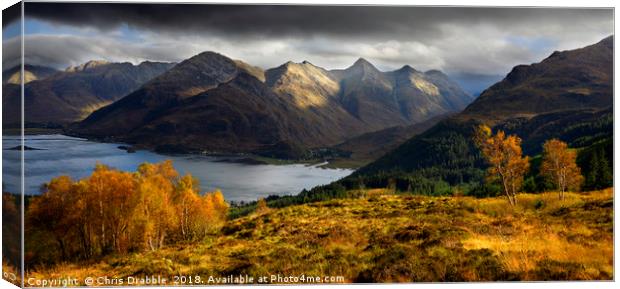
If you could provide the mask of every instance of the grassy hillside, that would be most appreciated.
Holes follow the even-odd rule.
[[[269,209],[227,222],[220,233],[210,235],[204,241],[169,246],[156,251],[108,257],[96,262],[76,264],[63,264],[50,268],[33,268],[29,277],[43,278],[101,276],[118,277],[158,275],[165,277],[177,275],[199,276],[205,281],[211,275],[218,277],[241,274],[252,276],[279,274],[283,276],[343,276],[345,282],[477,281],[490,280],[613,280],[613,189],[578,194],[570,193],[564,201],[559,201],[557,193],[521,194],[517,207],[511,207],[504,198],[436,197],[389,194],[385,189],[347,192],[359,198],[335,200],[276,209]]]

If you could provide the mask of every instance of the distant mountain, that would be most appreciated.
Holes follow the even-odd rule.
[[[456,73],[452,74],[448,74],[452,80],[457,83],[462,89],[474,97],[478,97],[481,93],[492,85],[500,81],[504,78],[504,75],[492,75],[472,73]]]
[[[353,184],[365,179],[381,176],[377,183],[385,184],[387,176],[405,178],[410,186],[418,186],[421,191],[431,192],[439,181],[453,185],[463,185],[479,183],[484,175],[484,163],[472,142],[473,129],[477,124],[484,123],[520,136],[523,140],[524,153],[532,156],[540,153],[542,143],[549,138],[558,138],[566,142],[572,147],[587,148],[604,144],[605,150],[612,151],[613,137],[613,37],[609,37],[596,44],[579,49],[554,53],[540,63],[516,66],[504,79],[488,89],[462,112],[439,123],[423,133],[415,136],[384,156],[357,171],[343,182]],[[612,164],[612,156],[608,153],[607,157]]]
[[[88,137],[117,139],[161,150],[254,153],[273,156],[298,157],[307,149],[329,147],[361,134],[398,125],[410,125],[443,113],[462,110],[471,98],[440,72],[421,73],[410,68],[406,71],[380,72],[364,59],[345,70],[328,71],[305,61],[301,63],[288,62],[278,67],[263,71],[246,63],[212,52],[204,52],[184,61],[120,100],[96,111],[83,121],[72,128],[74,133]]]
[[[58,72],[56,69],[48,67],[35,65],[25,64],[24,67],[24,83],[28,83],[32,81],[37,80],[43,79],[54,74]],[[20,84],[21,80],[21,66],[18,65],[3,71],[2,76],[2,80],[3,84]]]
[[[45,78],[27,83],[24,88],[24,109],[26,122],[32,125],[52,124],[59,125],[81,120],[93,111],[116,100],[139,87],[151,79],[169,69],[173,64],[169,63],[143,62],[138,65],[134,65],[130,63],[110,63],[102,61],[91,61],[79,66],[69,68],[65,71],[55,73]],[[6,84],[4,88],[3,103],[4,123],[11,125],[19,122],[19,116],[17,111],[11,108],[19,107],[20,100],[19,89],[12,84]]]
[[[444,74],[438,71],[420,72],[407,65],[397,70],[389,72],[381,72],[365,59],[360,58],[350,67],[344,70],[335,70],[331,73],[338,79],[341,85],[339,100],[342,106],[351,114],[362,121],[366,126],[376,130],[394,126],[405,126],[426,120],[434,116],[462,110],[473,98],[459,88],[458,84],[452,81]]]

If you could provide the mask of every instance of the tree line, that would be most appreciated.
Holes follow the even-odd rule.
[[[62,261],[73,259],[90,259],[106,255],[149,250],[156,250],[170,243],[200,239],[222,226],[226,219],[228,207],[221,192],[217,191],[200,195],[198,181],[190,175],[180,176],[170,160],[155,164],[144,163],[139,166],[136,172],[123,172],[98,163],[90,177],[75,181],[67,176],[61,176],[53,179],[44,186],[42,194],[33,198],[27,210],[26,228],[28,237],[26,250],[29,263],[51,263],[58,258]]]
[[[489,173],[490,165],[476,139],[480,136],[480,124],[475,122],[461,124],[445,123],[429,132],[410,140],[406,150],[401,147],[391,156],[401,159],[397,166],[387,166],[395,160],[383,158],[375,162],[375,166],[381,168],[372,173],[363,168],[349,176],[330,184],[315,187],[290,196],[269,196],[265,200],[269,207],[277,208],[313,202],[354,197],[351,191],[375,188],[392,188],[397,192],[435,196],[464,195],[479,197],[506,195],[506,191],[500,180]],[[538,151],[531,157],[523,157],[522,143],[519,137],[502,132],[492,135],[489,127],[484,129],[487,138],[501,136],[495,144],[495,150],[500,149],[507,153],[518,153],[524,159],[515,163],[522,167],[519,175],[507,176],[514,188],[512,192],[526,191],[531,193],[557,190],[561,193],[561,187],[566,190],[597,190],[613,186],[613,174],[610,157],[613,153],[613,138],[604,136],[593,138],[583,135],[591,126],[587,126],[577,134],[569,130],[572,137],[561,141],[553,136],[548,137],[546,146],[542,141],[536,144],[542,148],[542,153],[538,155],[539,150],[534,150],[530,140],[529,151]],[[544,156],[548,159],[552,156],[575,158],[576,166],[572,166],[573,172],[578,169],[580,177],[563,178],[560,170],[556,168],[556,176],[552,176],[552,166],[542,167]],[[234,205],[230,215],[233,219],[256,211],[257,202]],[[557,179],[564,183],[560,188],[557,183]],[[568,148],[573,146],[586,145],[578,148]],[[562,152],[562,154],[550,153],[554,151]],[[591,134],[599,135],[598,130]],[[607,126],[599,128],[606,131]],[[549,159],[545,163],[550,164]]]

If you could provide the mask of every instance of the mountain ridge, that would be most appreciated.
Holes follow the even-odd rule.
[[[254,146],[243,145],[233,131],[248,128],[232,119],[233,114],[242,119],[262,115],[276,133],[271,139],[272,145],[279,144],[291,151],[299,152],[309,149],[333,146],[354,136],[396,125],[408,125],[428,119],[436,115],[460,109],[443,100],[444,96],[438,89],[432,98],[443,101],[417,103],[415,99],[428,98],[423,90],[393,91],[393,72],[381,72],[365,59],[361,58],[345,70],[326,70],[307,61],[296,63],[289,61],[279,66],[264,71],[239,60],[234,60],[215,52],[207,51],[186,59],[116,102],[94,112],[84,120],[72,126],[71,132],[85,137],[104,138],[133,142],[152,148],[154,144],[139,140],[144,138],[159,139],[162,145],[186,150],[209,151],[226,149],[241,153],[264,151],[265,144],[257,134],[252,138],[247,135],[243,139]],[[209,122],[213,119],[219,119],[219,124],[210,127],[228,132],[220,135],[227,140],[209,141],[198,141],[209,139],[209,131],[202,130],[186,131],[175,118],[194,123],[179,112],[183,111],[188,114],[192,103],[187,99],[210,96],[218,99],[218,103],[203,107],[203,111],[193,116]],[[378,111],[363,107],[374,115],[368,117],[353,113],[354,108],[345,105],[348,97],[365,102],[368,95],[364,93],[364,88],[374,91],[379,86],[390,90],[385,94],[369,101]],[[182,134],[188,141],[171,140],[157,129],[163,122],[174,123],[177,130],[169,133]],[[252,85],[245,87],[236,85],[234,90],[229,86],[243,73],[242,79],[252,75]],[[407,113],[414,114],[420,112],[419,116],[407,118],[396,107],[398,98],[409,104]],[[465,103],[470,98],[467,94],[452,87],[441,91],[463,97]],[[418,81],[433,86],[424,74],[418,72],[409,66],[408,71],[415,71]],[[239,103],[234,98],[243,96],[253,100],[254,107]],[[271,111],[261,115],[265,105],[274,105]],[[279,99],[274,102],[259,97],[266,95]],[[227,99],[220,94],[226,89],[231,93]],[[266,120],[279,118],[282,126]],[[413,109],[417,105],[428,105],[417,111]],[[255,127],[256,131],[266,131],[263,127]],[[217,106],[222,111],[218,114],[215,110]],[[286,152],[287,156],[299,154]],[[189,139],[198,140],[192,143]]]
[[[540,62],[529,65],[517,65],[508,73],[504,79],[488,88],[472,103],[464,111],[464,115],[474,116],[486,115],[489,120],[500,120],[508,117],[525,116],[529,114],[549,112],[553,110],[564,110],[580,108],[603,108],[609,105],[608,97],[613,85],[613,36],[609,36],[595,44],[577,49],[560,52],[556,51]],[[538,91],[543,89],[545,93]]]
[[[63,125],[80,120],[91,112],[118,99],[146,82],[171,67],[172,63],[146,62],[136,65],[127,62],[123,63],[101,62],[88,62],[76,67],[54,73],[47,77],[26,83],[24,87],[24,110],[28,125]],[[20,89],[4,86],[3,105],[4,121],[6,125],[15,125],[21,121],[17,111],[13,109],[21,106],[21,100]]]

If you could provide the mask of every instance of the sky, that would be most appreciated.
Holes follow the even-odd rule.
[[[613,9],[420,7],[404,6],[287,6],[156,4],[84,3],[25,3],[25,39],[26,63],[49,66],[61,69],[95,59],[119,62],[129,61],[136,64],[145,60],[178,62],[204,51],[215,51],[235,59],[239,59],[265,69],[275,67],[288,61],[300,62],[305,60],[328,69],[346,68],[361,56],[383,70],[397,69],[407,64],[419,70],[438,69],[450,74],[504,75],[515,65],[539,62],[556,50],[569,50],[593,44],[613,33]],[[5,49],[4,64],[19,63],[12,51],[19,49],[19,31],[16,17],[3,17],[3,40]]]

